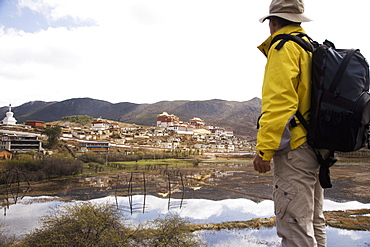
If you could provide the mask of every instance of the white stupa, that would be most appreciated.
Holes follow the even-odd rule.
[[[9,109],[7,113],[6,111],[6,116],[2,121],[3,125],[16,125],[17,120],[13,117],[14,113],[11,110],[11,105],[9,105]]]

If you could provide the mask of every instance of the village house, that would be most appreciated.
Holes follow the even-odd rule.
[[[235,150],[235,146],[231,144],[230,146],[230,144],[226,146],[227,148],[227,150],[225,151],[230,152],[234,152]]]
[[[206,129],[196,129],[193,131],[193,135],[195,136],[199,136],[203,137],[207,135],[210,135],[211,133],[212,132]]]
[[[26,121],[25,125],[30,126],[33,128],[41,127],[45,127],[45,123],[41,121],[37,121],[33,120],[34,121]]]
[[[108,152],[110,149],[110,143],[108,142],[90,141],[87,141],[85,142],[81,142],[80,144],[80,148],[82,152],[86,152],[90,151],[97,152]]]
[[[71,130],[71,135],[76,138],[79,139],[85,139],[85,131],[83,131],[81,127],[73,127]]]
[[[210,145],[208,144],[200,143],[196,143],[195,145],[194,143],[194,148],[202,152],[204,152],[210,149]]]
[[[37,151],[38,152],[43,150],[42,145],[42,141],[37,138],[39,137],[35,136],[28,136],[8,135],[3,135],[1,141],[0,145],[0,149],[4,149],[10,151],[10,152],[21,153],[27,152],[31,150]]]
[[[97,139],[96,137],[97,141],[98,139],[103,140],[109,140],[111,135],[111,134],[110,130],[101,130],[97,131],[97,133],[94,133],[97,135]]]
[[[173,141],[175,142],[161,142],[159,145],[160,148],[169,149],[178,149],[179,145],[179,142]]]
[[[9,151],[4,149],[0,149],[0,159],[6,159],[4,160],[12,159],[12,152]]]
[[[91,124],[92,124],[92,130],[108,130],[110,128],[110,124],[107,120],[103,119],[100,116],[100,118],[93,120]]]
[[[157,126],[161,128],[167,128],[173,126],[179,122],[179,118],[174,115],[171,115],[166,112],[162,112],[164,113],[157,115]]]
[[[226,148],[225,150],[225,145],[221,144],[212,144],[210,148],[211,151],[214,152],[225,152]]]
[[[175,125],[167,127],[167,129],[172,131],[176,133],[176,134],[183,135],[192,135],[194,132],[195,127],[184,123],[180,123]]]
[[[149,139],[150,138],[148,134],[147,136],[147,133],[142,131],[141,132],[137,132],[134,134],[134,138],[136,138]]]
[[[190,124],[194,126],[196,127],[194,128],[201,129],[205,128],[205,123],[202,119],[195,117],[194,118],[190,120]]]
[[[121,130],[122,133],[126,133],[131,132],[137,130],[137,127],[133,126],[128,126],[126,127],[122,127]]]
[[[61,126],[61,132],[62,130],[61,137],[66,138],[72,138],[73,136],[71,132],[71,128],[66,126]]]
[[[109,123],[110,128],[113,129],[119,129],[120,128],[118,124],[119,123]]]

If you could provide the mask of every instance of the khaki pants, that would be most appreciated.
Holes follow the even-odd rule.
[[[282,239],[282,246],[285,247],[297,246],[301,247],[305,246],[309,247],[322,246],[326,246],[325,220],[323,213],[323,190],[320,185],[318,178],[319,165],[314,151],[306,144],[294,150],[284,154],[274,156],[274,180],[273,197],[275,208],[277,233]]]

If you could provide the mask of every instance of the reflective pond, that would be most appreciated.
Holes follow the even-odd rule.
[[[244,221],[256,218],[267,218],[273,216],[273,202],[270,200],[265,200],[257,203],[251,200],[242,198],[238,199],[213,200],[199,199],[171,199],[152,196],[135,195],[131,197],[125,197],[121,196],[117,197],[110,196],[91,200],[90,201],[98,203],[108,202],[117,204],[124,209],[125,213],[124,217],[133,225],[160,217],[164,217],[168,212],[176,213],[194,223],[218,223],[230,221]],[[61,204],[78,202],[79,201],[65,202],[56,197],[25,197],[16,204],[11,206],[6,212],[6,216],[3,216],[1,222],[8,229],[10,233],[20,237],[34,228],[38,226],[38,220],[50,210],[51,208]],[[214,231],[198,231],[197,234],[207,243],[211,246],[280,246],[280,239],[277,237],[275,228],[262,228],[260,229],[237,229]],[[328,242],[328,246],[370,246],[370,232],[366,231],[353,231],[327,227]],[[370,209],[370,203],[350,202],[340,203],[329,200],[325,200],[323,209],[327,211],[334,210],[359,209],[365,208]]]

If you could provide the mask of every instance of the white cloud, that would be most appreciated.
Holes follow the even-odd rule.
[[[10,104],[17,105],[33,100],[51,101],[68,99],[74,97],[89,97],[106,100],[114,103],[127,101],[137,103],[150,103],[162,100],[204,100],[216,98],[241,101],[247,100],[260,95],[265,59],[256,48],[269,34],[267,23],[261,24],[257,20],[267,13],[270,0],[254,2],[239,0],[227,1],[217,0],[191,0],[187,1],[159,0],[154,1],[144,0],[108,0],[103,2],[95,0],[19,0],[19,11],[32,10],[33,15],[42,15],[49,24],[49,28],[42,26],[43,30],[31,33],[3,27],[0,34],[0,79],[8,85],[18,85],[10,89],[17,94],[8,94],[0,98],[0,106]],[[363,0],[355,0],[351,6],[335,1],[336,11],[330,11],[334,0],[326,1],[313,0],[306,3],[307,14],[317,21],[303,25],[311,36],[320,42],[327,37],[335,42],[340,47],[347,48],[351,45],[361,48],[362,52],[370,55],[361,23],[365,23],[368,3]],[[352,20],[348,17],[347,9],[358,10]],[[363,8],[356,8],[362,4]]]

